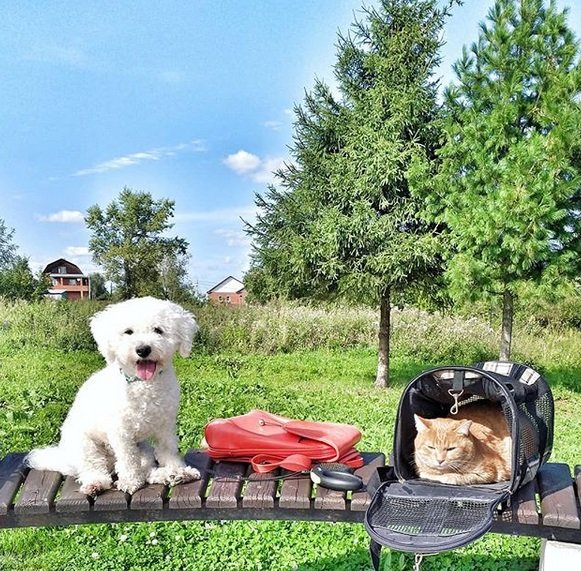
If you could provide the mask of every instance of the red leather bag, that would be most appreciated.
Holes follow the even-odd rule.
[[[235,417],[214,420],[208,423],[204,430],[209,456],[215,460],[249,462],[255,472],[264,473],[279,467],[294,471],[310,470],[314,462],[339,462],[355,468],[363,466],[363,459],[354,447],[361,437],[360,431],[353,426],[344,424],[295,420],[273,414],[260,410],[252,410],[246,414]]]

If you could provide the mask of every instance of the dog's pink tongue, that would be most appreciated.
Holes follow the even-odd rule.
[[[136,367],[136,372],[137,376],[143,380],[151,380],[155,374],[156,368],[157,367],[156,362],[149,360],[143,360],[137,362]]]

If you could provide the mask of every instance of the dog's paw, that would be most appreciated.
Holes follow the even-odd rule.
[[[95,475],[81,475],[78,480],[80,484],[80,488],[79,489],[80,493],[93,496],[112,487],[112,480],[110,476],[97,474]]]
[[[160,467],[153,469],[146,480],[150,483],[157,483],[172,486],[182,483],[184,483],[198,479],[201,477],[200,473],[197,469],[188,466],[178,467]]]
[[[134,476],[120,475],[116,483],[116,488],[126,493],[131,494],[135,493],[139,489],[143,487],[147,483],[142,477]]]

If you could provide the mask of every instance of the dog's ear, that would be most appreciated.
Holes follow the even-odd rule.
[[[112,363],[115,359],[114,341],[111,334],[110,312],[106,309],[95,314],[90,320],[90,328],[93,336],[97,344],[99,352],[103,355],[107,363]]]
[[[187,311],[180,308],[181,309],[178,321],[179,339],[179,354],[183,357],[189,356],[192,347],[193,339],[199,328],[194,316]]]

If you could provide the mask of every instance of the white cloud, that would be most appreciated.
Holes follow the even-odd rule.
[[[283,123],[279,121],[273,120],[267,120],[262,123],[262,126],[272,130],[277,131],[282,127]]]
[[[144,161],[156,161],[166,157],[173,156],[177,153],[186,151],[195,152],[202,152],[207,151],[203,140],[195,140],[189,143],[176,145],[172,147],[163,147],[155,149],[133,153],[106,161],[97,164],[91,167],[74,172],[72,176],[83,176],[102,173],[123,168],[142,163]]]
[[[250,240],[247,235],[243,232],[238,230],[229,229],[225,229],[219,228],[214,231],[215,234],[223,238],[226,242],[229,247],[246,247],[250,245]]]
[[[243,174],[251,172],[259,168],[261,164],[261,160],[258,156],[243,150],[239,150],[237,153],[230,155],[223,161],[227,166],[238,174]]]
[[[73,223],[80,223],[84,222],[84,213],[77,211],[63,210],[58,212],[46,215],[41,215],[37,216],[37,220],[44,222]]]
[[[243,150],[241,150],[236,153],[227,157],[223,162],[236,173],[240,175],[248,175],[253,182],[265,184],[274,183],[276,179],[274,172],[283,167],[285,163],[285,159],[281,157],[267,157],[263,158]]]
[[[252,180],[257,183],[272,184],[276,182],[275,172],[283,167],[285,163],[285,159],[278,157],[273,158],[268,158],[262,161],[259,169],[251,175]]]
[[[74,246],[69,246],[65,248],[65,254],[68,256],[73,256],[80,257],[89,256],[90,254],[88,247]]]

